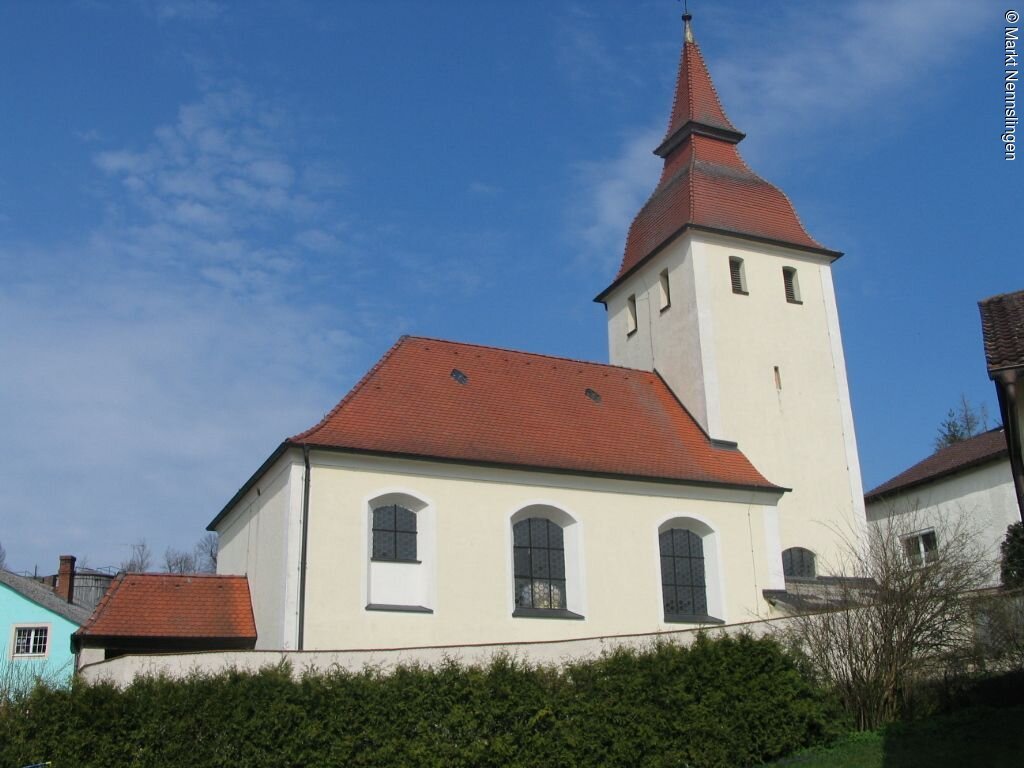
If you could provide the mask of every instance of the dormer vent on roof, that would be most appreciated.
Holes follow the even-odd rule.
[[[451,378],[461,385],[465,385],[468,381],[468,377],[465,373],[460,370],[456,368],[452,370],[450,374]]]

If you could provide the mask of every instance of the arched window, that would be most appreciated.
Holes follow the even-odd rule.
[[[809,550],[799,547],[793,547],[782,552],[784,578],[812,578],[816,576],[815,554]]]
[[[702,538],[691,530],[680,528],[671,528],[659,533],[659,544],[661,563],[663,606],[666,621],[703,621],[708,619],[708,602],[704,551]]]
[[[544,518],[534,517],[521,520],[513,525],[513,564],[515,588],[515,611],[552,610],[566,611],[567,606],[565,555],[563,528],[556,523]]]
[[[417,519],[415,513],[400,505],[392,504],[374,508],[372,526],[372,559],[380,561],[417,562]]]

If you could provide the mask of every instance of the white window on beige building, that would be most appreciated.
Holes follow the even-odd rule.
[[[432,507],[426,502],[409,493],[396,492],[379,495],[368,503],[367,590],[366,610],[430,613],[433,609],[433,582],[434,516]]]
[[[729,262],[731,286],[733,293],[744,295],[748,294],[743,258],[735,257],[730,257]]]
[[[663,620],[668,623],[691,623],[695,624],[722,623],[722,599],[721,580],[716,533],[706,523],[689,518],[675,518],[664,523],[658,530]]]
[[[582,619],[583,599],[580,574],[579,525],[574,519],[562,510],[546,505],[533,505],[517,512],[511,519],[512,544],[513,617]]]
[[[660,272],[659,279],[659,306],[661,311],[667,310],[671,305],[671,297],[668,268]]]
[[[637,312],[637,304],[635,295],[630,295],[627,300],[626,328],[628,337],[636,333],[638,327]]]
[[[802,304],[800,293],[799,283],[796,269],[791,267],[783,267],[782,271],[784,282],[784,289],[787,302],[797,304]]]
[[[937,538],[934,530],[927,530],[901,538],[905,554],[913,565],[919,566],[933,562],[938,556]]]

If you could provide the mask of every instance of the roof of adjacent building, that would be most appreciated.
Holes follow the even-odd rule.
[[[1002,426],[945,447],[896,476],[868,492],[865,496],[866,501],[871,502],[891,494],[963,471],[1007,456],[1007,447],[1005,433]]]
[[[0,568],[0,583],[5,585],[23,597],[60,616],[77,625],[82,625],[89,618],[90,612],[86,609],[78,605],[70,603],[56,595],[49,587],[30,577],[22,576]]]
[[[988,370],[991,374],[1003,369],[1024,367],[1024,290],[990,297],[979,302],[985,351]]]
[[[524,352],[418,337],[402,337],[318,425],[287,440],[290,444],[475,463],[697,483],[775,489],[736,447],[711,441],[657,373]]]
[[[736,144],[745,136],[736,130],[723,109],[697,43],[693,39],[687,22],[672,110],[665,139],[656,151],[664,160],[664,168],[657,187],[631,224],[622,261],[614,281],[597,299],[602,299],[615,285],[686,229],[693,228],[777,243],[834,257],[841,254],[827,249],[808,234],[790,201],[783,192],[754,173],[740,157]]]
[[[92,615],[76,634],[81,637],[126,638],[244,639],[255,641],[257,635],[247,578],[242,575],[121,573],[114,581]]]

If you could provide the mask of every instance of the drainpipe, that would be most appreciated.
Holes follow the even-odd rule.
[[[309,444],[303,444],[303,451],[304,469],[305,473],[303,495],[299,585],[298,606],[298,617],[297,650],[304,651],[304,627],[308,532],[310,485],[311,478],[310,471]]]

